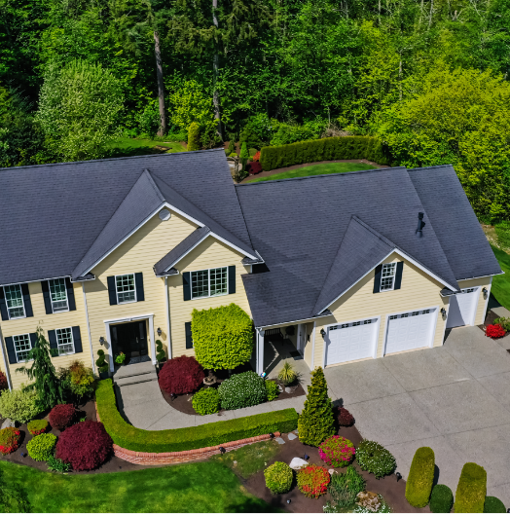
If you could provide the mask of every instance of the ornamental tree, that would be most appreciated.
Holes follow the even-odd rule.
[[[333,409],[331,400],[328,396],[327,385],[322,368],[318,367],[312,373],[312,377],[311,384],[308,388],[307,396],[302,413],[299,418],[298,425],[299,438],[302,443],[317,447],[328,437],[335,434]]]
[[[252,321],[248,314],[238,306],[233,303],[229,305],[205,310],[193,310],[191,327],[196,359],[204,368],[216,370],[221,369],[233,369],[247,362],[251,357],[254,345],[253,328]]]

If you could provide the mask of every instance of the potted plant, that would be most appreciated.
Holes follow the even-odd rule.
[[[156,357],[157,361],[158,369],[162,367],[162,365],[166,360],[166,354],[164,350],[162,343],[160,339],[156,340],[156,352],[157,350]]]
[[[115,358],[115,362],[120,365],[123,365],[125,361],[126,357],[126,354],[122,352],[120,352]]]
[[[99,349],[97,353],[99,357],[96,361],[97,368],[99,373],[100,379],[105,379],[109,377],[109,366],[105,358],[105,354],[103,350]]]

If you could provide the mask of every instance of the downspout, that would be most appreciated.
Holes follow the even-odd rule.
[[[5,355],[4,345],[2,335],[0,330],[0,344],[3,362],[6,373],[5,373],[7,378],[9,390],[12,391],[12,386],[10,376],[10,371],[7,365],[7,363]]]
[[[169,293],[168,278],[166,275],[164,278],[165,283],[164,292],[165,290],[166,302],[167,325],[167,335],[168,341],[167,345],[168,349],[168,359],[172,359],[172,353],[171,334],[170,311]]]
[[[92,341],[90,325],[88,312],[88,308],[85,289],[85,282],[82,282],[82,289],[84,305],[86,318],[89,343],[91,357],[92,365],[93,372],[97,372],[94,356]]]

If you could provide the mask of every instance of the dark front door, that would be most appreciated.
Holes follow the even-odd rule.
[[[136,362],[140,362],[144,357],[148,355],[148,347],[146,325],[146,320],[133,322],[111,326],[111,337],[113,348],[114,358],[122,352],[126,354],[126,360],[124,364]]]

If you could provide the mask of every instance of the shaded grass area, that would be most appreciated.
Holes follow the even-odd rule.
[[[505,273],[504,275],[500,275],[493,277],[491,292],[498,302],[507,309],[510,309],[510,255],[502,250],[499,249],[493,245],[491,245],[492,248],[501,268]]]
[[[111,143],[110,147],[111,149],[112,157],[132,156],[163,153],[164,152],[169,153],[186,151],[186,149],[178,142],[156,141],[158,140],[125,137],[121,137]],[[161,149],[156,147],[166,148],[166,150]]]
[[[279,445],[276,441],[272,440],[245,446],[237,450],[222,455],[218,455],[211,457],[210,461],[215,461],[223,464],[231,469],[242,478],[247,479],[254,474],[266,468],[271,459],[279,452]]]
[[[13,488],[25,490],[33,512],[270,512],[270,508],[265,502],[249,494],[232,471],[218,462],[205,462],[113,473],[93,474],[72,474],[65,475],[39,471],[29,467],[0,461],[0,466],[6,483]]]
[[[250,183],[255,182],[284,179],[326,174],[352,172],[353,171],[358,171],[372,169],[376,169],[377,167],[369,164],[361,163],[331,163],[312,165],[292,170],[282,173],[277,173],[273,175],[265,177],[260,177],[249,181]]]

